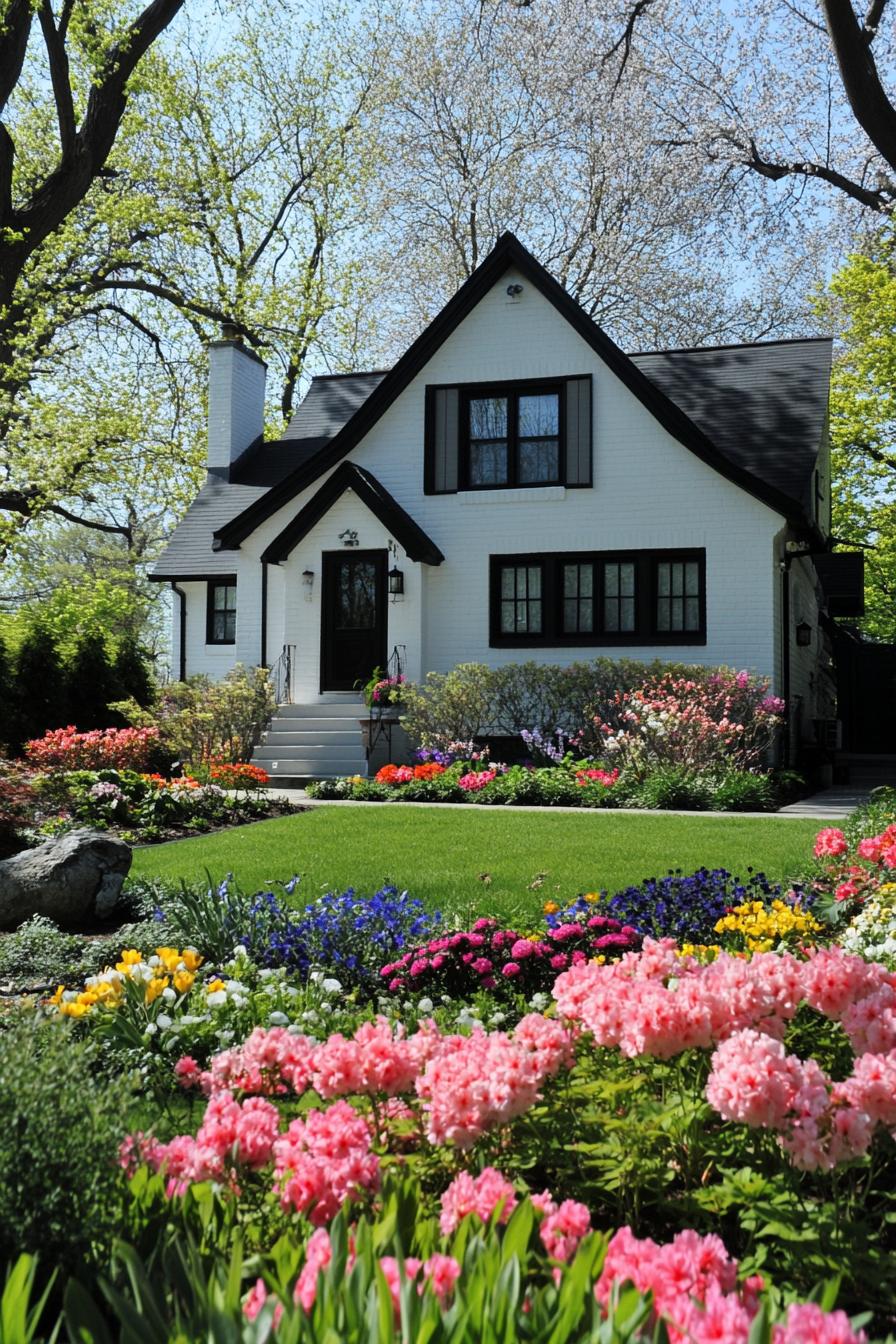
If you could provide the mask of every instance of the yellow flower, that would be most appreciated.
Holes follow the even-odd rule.
[[[78,994],[76,999],[76,1003],[85,1005],[90,1007],[96,1004],[99,1000],[99,995],[92,989],[86,990]]]
[[[60,1004],[65,988],[63,984],[59,984],[55,992],[51,997],[48,1002],[52,1005],[58,1006]]]
[[[202,963],[203,959],[193,947],[186,947],[181,954],[181,961],[187,971],[195,972]]]
[[[146,984],[145,1000],[148,1005],[154,1002],[168,985],[168,977],[160,977],[156,976]]]
[[[132,949],[122,950],[120,961],[116,964],[115,969],[124,974],[130,974],[132,968],[142,962],[142,955],[139,951]]]
[[[167,972],[172,973],[176,971],[181,959],[180,953],[177,948],[163,947],[156,948],[156,954]]]
[[[79,1002],[70,1002],[62,1001],[59,1005],[59,1010],[60,1014],[77,1018],[81,1017],[89,1013],[90,1009],[89,1005],[83,1004]]]
[[[220,978],[215,978],[207,985],[206,989],[207,993],[217,992],[226,989],[225,983]]]
[[[600,897],[598,893],[590,892],[584,893],[584,900],[589,904],[599,903]]]
[[[560,908],[559,904],[555,901],[548,901],[544,903],[543,910],[544,914],[552,914],[558,912]]]
[[[174,988],[181,994],[187,993],[194,983],[195,975],[189,971],[184,970],[175,973],[173,979]]]

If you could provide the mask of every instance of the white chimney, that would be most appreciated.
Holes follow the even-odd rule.
[[[208,471],[225,475],[233,462],[257,439],[263,435],[266,373],[266,364],[231,333],[233,329],[224,326],[222,339],[209,342],[208,433]]]

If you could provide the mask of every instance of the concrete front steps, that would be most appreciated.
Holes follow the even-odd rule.
[[[310,704],[280,706],[252,756],[252,763],[264,769],[273,780],[305,780],[368,773],[359,720],[364,716],[364,706],[354,693],[343,697],[335,696]]]
[[[840,752],[835,759],[836,776],[846,780],[851,788],[859,788],[868,790],[885,785],[896,788],[896,757],[885,754],[864,754]]]

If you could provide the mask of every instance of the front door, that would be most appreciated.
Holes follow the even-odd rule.
[[[366,682],[376,668],[385,668],[386,658],[387,550],[325,553],[323,557],[321,683],[321,691],[349,691]]]

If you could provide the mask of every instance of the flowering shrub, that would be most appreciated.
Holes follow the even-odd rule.
[[[430,761],[414,766],[387,764],[378,771],[375,778],[378,783],[398,787],[414,780],[431,780],[445,773],[446,766],[434,761]]]
[[[636,690],[616,692],[611,711],[595,714],[594,721],[606,751],[631,775],[642,778],[651,767],[664,764],[684,767],[696,772],[717,770],[721,760],[749,770],[758,766],[769,749],[785,708],[784,702],[769,694],[769,683],[743,672],[719,669],[703,680],[666,673]]]
[[[264,769],[247,762],[211,762],[208,772],[210,780],[226,789],[254,790],[265,787],[271,782],[267,773]]]
[[[15,852],[22,847],[19,837],[20,830],[33,819],[37,800],[30,772],[17,763],[0,759],[0,859]]]
[[[609,772],[595,768],[581,768],[576,771],[576,783],[581,787],[586,787],[591,783],[597,783],[606,788],[611,788],[619,781],[620,773],[618,767]]]
[[[458,778],[458,785],[465,793],[477,792],[483,789],[496,778],[497,771],[492,768],[480,771],[469,771]]]
[[[25,752],[31,764],[41,769],[60,769],[68,771],[113,768],[136,770],[148,769],[159,753],[160,739],[158,728],[150,727],[96,730],[80,734],[73,725],[47,732],[43,738],[25,742]]]
[[[549,929],[546,937],[529,937],[500,926],[496,920],[485,917],[476,921],[470,931],[448,932],[408,949],[401,958],[382,965],[379,975],[390,993],[442,994],[462,998],[481,990],[529,995],[549,989],[559,972],[590,957],[613,958],[638,947],[641,941],[635,930],[611,918],[594,915],[581,923],[571,922]]]
[[[873,894],[867,897],[856,915],[840,937],[840,943],[844,950],[863,956],[867,959],[883,961],[892,966],[896,960],[896,881],[882,883]]]
[[[151,728],[156,731],[170,758],[198,766],[227,761],[237,763],[246,761],[276,709],[276,698],[268,669],[261,667],[249,669],[238,663],[219,681],[202,674],[192,677],[185,682],[171,683],[160,690],[156,700],[149,708],[143,708],[132,699],[111,705],[139,728]]]
[[[815,889],[833,896],[835,903],[844,903],[844,910],[855,911],[884,883],[888,883],[896,870],[896,823],[890,823],[878,834],[860,837],[852,846],[841,829],[832,827],[821,829],[816,838],[813,854],[821,865],[821,872],[814,882]]]
[[[704,868],[688,875],[670,874],[662,878],[651,878],[636,886],[631,886],[607,899],[606,894],[586,893],[564,909],[545,909],[549,928],[593,915],[598,901],[602,912],[636,929],[640,935],[656,938],[670,937],[687,944],[706,944],[712,942],[719,922],[733,907],[757,901],[765,908],[768,902],[781,899],[781,888],[768,882],[763,873],[755,873],[745,882],[724,869],[708,870]]]

